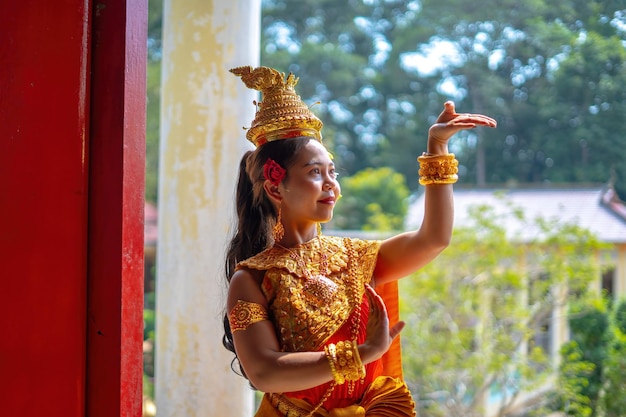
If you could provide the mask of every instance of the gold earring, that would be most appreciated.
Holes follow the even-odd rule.
[[[272,234],[274,241],[274,242],[278,242],[283,239],[284,233],[284,228],[281,221],[281,207],[279,204],[278,212],[275,225],[274,226],[272,230]]]
[[[322,228],[321,223],[317,223],[317,236],[321,236],[322,234]]]

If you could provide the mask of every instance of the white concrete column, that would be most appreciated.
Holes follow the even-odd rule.
[[[563,344],[569,340],[568,308],[567,304],[568,292],[568,286],[565,282],[560,284],[556,284],[551,290],[555,301],[555,305],[552,311],[552,316],[550,322],[551,336],[551,352],[550,352],[554,369],[557,369],[561,362],[560,349]]]
[[[616,259],[615,272],[614,285],[614,299],[617,300],[626,297],[626,245],[622,244],[616,244],[616,251],[617,252]]]
[[[602,292],[603,281],[602,272],[602,268],[598,268],[597,274],[596,278],[589,281],[588,287],[590,292],[596,296],[600,296]],[[593,259],[598,265],[602,265],[602,250],[595,250],[594,253]]]
[[[245,139],[244,126],[249,126],[254,116],[255,92],[246,88],[239,78],[228,72],[231,67],[246,65],[258,66],[260,53],[260,0],[164,0],[161,108],[159,211],[159,236],[157,256],[156,367],[155,395],[158,417],[252,416],[253,412],[253,395],[245,379],[235,374],[230,367],[233,355],[222,346],[222,319],[225,296],[224,257],[232,221],[234,193],[239,162],[245,150],[252,147]]]
[[[518,301],[520,304],[520,309],[523,311],[528,311],[530,301],[529,274],[526,250],[523,251],[525,252],[521,254],[518,259],[518,270],[522,277],[522,283],[521,288],[518,293]],[[518,351],[521,357],[526,358],[528,357],[528,353],[529,339],[524,338],[519,347]]]

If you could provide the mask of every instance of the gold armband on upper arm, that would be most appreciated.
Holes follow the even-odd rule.
[[[249,302],[241,300],[238,300],[228,315],[231,332],[233,333],[239,330],[245,330],[252,324],[269,319],[267,311],[263,306],[257,303]]]

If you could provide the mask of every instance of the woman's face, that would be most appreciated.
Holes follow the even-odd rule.
[[[279,186],[283,199],[281,205],[283,223],[293,222],[295,226],[301,223],[305,224],[311,222],[327,222],[332,218],[334,206],[340,193],[340,186],[336,179],[335,167],[325,147],[317,141],[311,140],[304,146],[296,156],[292,165],[288,170],[286,179]]]

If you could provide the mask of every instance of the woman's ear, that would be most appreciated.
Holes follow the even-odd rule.
[[[282,200],[282,196],[278,186],[273,184],[268,180],[265,180],[263,187],[269,199],[274,203],[278,205],[280,204]]]

